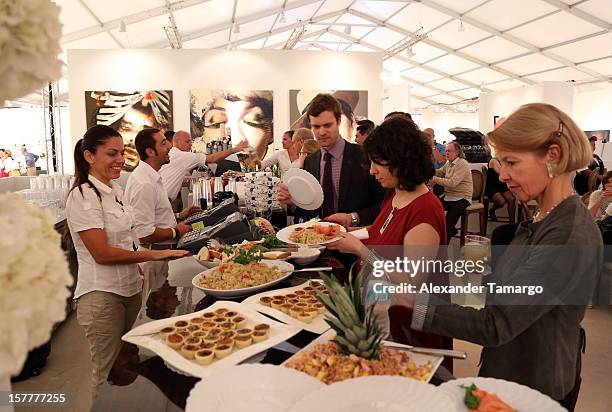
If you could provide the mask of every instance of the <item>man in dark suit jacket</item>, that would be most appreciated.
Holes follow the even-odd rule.
[[[323,205],[318,210],[310,211],[296,208],[296,218],[308,219],[317,216],[344,226],[365,226],[373,223],[379,211],[381,202],[384,196],[384,190],[364,166],[364,154],[359,146],[348,142],[341,138],[339,131],[341,115],[341,109],[337,100],[329,94],[319,94],[310,103],[307,114],[315,137],[321,146],[320,150],[308,156],[304,162],[304,169],[311,173],[322,184],[324,195]],[[282,184],[278,196],[281,203],[292,205],[292,198],[286,186]]]

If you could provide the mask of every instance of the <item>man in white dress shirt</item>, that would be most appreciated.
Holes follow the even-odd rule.
[[[172,200],[176,199],[180,192],[184,177],[192,172],[194,168],[212,163],[216,163],[226,158],[232,154],[240,152],[248,147],[248,141],[244,140],[237,147],[207,155],[203,153],[195,153],[191,152],[192,142],[191,136],[188,132],[180,130],[175,133],[172,140],[172,147],[169,152],[169,162],[163,165],[159,171],[163,185],[167,193],[167,197]]]
[[[196,206],[191,206],[176,214],[173,211],[159,172],[160,168],[169,161],[170,144],[159,129],[146,128],[140,131],[135,138],[135,145],[141,159],[138,165],[128,178],[125,191],[125,199],[133,211],[136,232],[142,247],[148,249],[170,249],[178,239],[186,233],[192,230],[191,226],[177,222],[185,219],[192,214],[201,210]],[[147,262],[141,265],[145,275],[145,283],[149,281],[152,289],[161,286],[167,275],[168,264],[166,260],[157,262]]]

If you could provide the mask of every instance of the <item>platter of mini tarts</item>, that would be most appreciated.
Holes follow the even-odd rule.
[[[123,336],[123,340],[149,349],[161,357],[170,369],[192,376],[203,378],[214,372],[245,361],[284,341],[299,332],[300,328],[275,321],[240,303],[228,301],[219,301],[206,309],[198,312],[166,319],[157,320],[138,326]]]
[[[297,286],[263,292],[249,297],[243,300],[242,304],[257,311],[270,316],[284,323],[300,327],[305,330],[319,334],[326,332],[330,327],[325,320],[325,307],[320,303],[316,297],[316,292],[326,293],[327,292],[323,282],[315,280],[309,280]]]

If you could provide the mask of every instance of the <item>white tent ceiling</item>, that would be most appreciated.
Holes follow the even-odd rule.
[[[294,31],[304,24],[305,31],[294,45],[294,49],[385,52],[416,37],[419,28],[427,36],[412,47],[413,55],[401,52],[384,61],[384,68],[412,85],[412,94],[418,105],[454,102],[478,96],[480,91],[495,91],[548,81],[571,81],[582,84],[610,82],[612,73],[612,0],[423,0],[417,1],[379,0],[53,0],[62,8],[61,17],[64,28],[62,43],[64,51],[75,48],[169,48],[170,42],[164,26],[174,26],[181,48],[282,49]]]

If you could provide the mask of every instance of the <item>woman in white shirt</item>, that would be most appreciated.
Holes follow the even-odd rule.
[[[121,336],[130,330],[140,309],[142,284],[137,267],[139,262],[177,258],[186,255],[186,251],[171,250],[151,251],[134,251],[139,243],[133,227],[131,211],[123,203],[123,190],[112,181],[118,178],[124,164],[123,151],[123,140],[120,134],[108,126],[98,125],[89,129],[76,145],[74,155],[76,173],[75,180],[67,199],[66,208],[67,220],[77,254],[79,267],[75,298],[77,306],[77,320],[84,329],[89,342],[93,365],[92,400],[96,398],[100,384],[104,384],[121,347]]]

